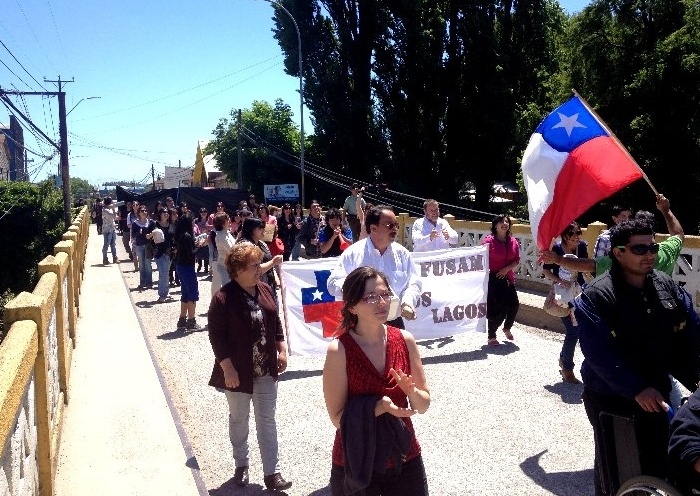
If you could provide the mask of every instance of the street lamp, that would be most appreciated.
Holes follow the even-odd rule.
[[[90,96],[92,97],[87,97],[83,98],[76,103],[66,114],[66,116],[70,114],[81,102],[85,100],[95,99],[99,99],[102,97],[98,96]]]
[[[264,0],[276,7],[280,9],[287,14],[293,23],[296,30],[298,43],[299,85],[300,109],[300,159],[301,181],[301,204],[305,206],[305,171],[304,154],[305,150],[304,141],[304,125],[303,102],[303,82],[302,59],[302,52],[300,31],[297,22],[289,11],[280,3],[274,0]]]

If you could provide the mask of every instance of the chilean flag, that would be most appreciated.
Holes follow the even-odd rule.
[[[540,250],[549,249],[552,239],[560,235],[567,225],[596,203],[644,176],[634,161],[595,117],[578,96],[574,96],[556,109],[542,121],[531,138],[522,160],[522,171],[528,198],[529,217],[533,236]]]

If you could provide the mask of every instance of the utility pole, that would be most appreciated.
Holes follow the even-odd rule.
[[[59,84],[59,92],[40,92],[8,91],[0,89],[0,98],[11,108],[31,127],[46,139],[60,154],[60,167],[59,171],[62,172],[64,209],[64,223],[67,230],[70,226],[72,221],[71,216],[70,193],[70,179],[69,175],[67,130],[65,104],[65,93],[61,91],[63,83],[74,81],[62,81],[59,76],[58,81],[50,81],[45,79],[45,82],[53,82]],[[59,122],[60,144],[56,143],[39,128],[25,115],[14,105],[7,95],[28,95],[59,96]]]
[[[237,154],[238,162],[237,177],[238,189],[242,189],[243,185],[243,175],[242,171],[243,167],[242,160],[242,148],[241,150],[242,142],[241,136],[242,124],[242,118],[241,109],[238,109],[237,118],[238,127],[237,140],[238,140],[237,147]]]
[[[154,165],[152,164],[151,168],[152,182],[152,190],[155,191],[156,187],[155,182]]]
[[[61,81],[60,75],[56,81],[44,79],[45,82],[58,83],[59,122],[60,154],[64,211],[64,220],[65,228],[68,229],[72,223],[71,212],[71,199],[68,144],[67,131],[66,114],[65,93],[62,89],[64,83],[75,81]]]

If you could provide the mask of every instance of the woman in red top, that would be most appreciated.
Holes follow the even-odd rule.
[[[407,453],[402,453],[404,461],[400,470],[395,469],[390,458],[384,466],[385,473],[374,471],[365,488],[367,494],[411,496],[428,495],[427,480],[419,446],[410,417],[416,413],[424,413],[430,405],[430,395],[419,352],[414,337],[408,332],[386,325],[392,295],[385,275],[372,267],[359,267],[349,274],[343,285],[343,305],[340,335],[329,346],[323,372],[323,388],[327,411],[337,429],[332,453],[331,490],[333,496],[342,496],[348,466],[345,458],[353,446],[343,446],[343,433],[340,428],[344,411],[350,402],[357,399],[370,399],[370,409],[374,404],[372,420],[378,425],[381,416],[388,415],[399,418],[410,435]],[[366,439],[355,439],[349,436],[354,441],[367,443]],[[387,447],[376,447],[378,452]]]
[[[482,244],[489,244],[489,277],[487,299],[487,317],[488,345],[500,345],[495,335],[498,328],[503,322],[503,332],[508,340],[514,340],[511,330],[519,307],[519,302],[515,286],[514,269],[520,264],[520,250],[518,241],[511,235],[512,220],[508,215],[502,214],[494,217],[491,229],[491,235],[484,236]]]

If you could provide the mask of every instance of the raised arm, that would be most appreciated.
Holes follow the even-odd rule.
[[[680,237],[681,241],[684,241],[684,232],[680,223],[670,209],[670,202],[663,194],[658,194],[656,200],[656,205],[657,207],[664,217],[669,235],[675,235]]]

